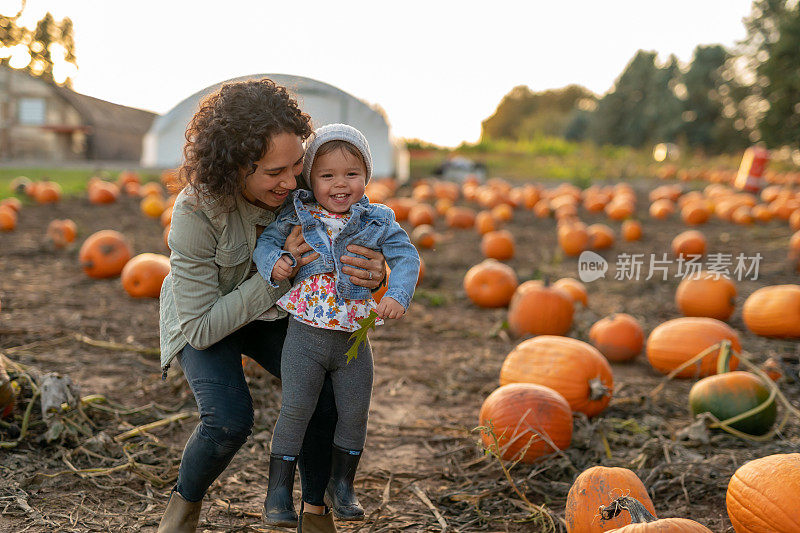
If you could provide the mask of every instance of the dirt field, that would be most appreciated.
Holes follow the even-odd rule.
[[[25,206],[16,232],[0,234],[0,348],[9,358],[39,372],[60,372],[79,384],[81,396],[102,394],[109,403],[97,402],[70,416],[73,432],[46,444],[38,405],[33,409],[27,438],[16,448],[0,449],[0,531],[155,531],[179,463],[182,446],[197,422],[193,415],[119,442],[112,438],[134,427],[197,408],[177,367],[163,383],[154,351],[95,346],[92,340],[158,349],[158,301],[130,299],[117,279],[98,281],[86,278],[77,264],[77,249],[53,251],[44,242],[44,229],[51,218],[73,218],[80,228],[79,241],[98,229],[117,229],[130,237],[136,252],[165,252],[159,222],[145,218],[131,199],[109,206],[93,206],[84,199],[68,199],[57,206]],[[532,516],[505,478],[498,462],[483,452],[475,429],[482,400],[496,387],[503,358],[521,339],[510,338],[503,326],[506,311],[477,309],[466,297],[460,283],[468,268],[482,259],[475,231],[449,230],[439,223],[443,238],[435,250],[423,250],[427,272],[406,318],[382,327],[372,334],[376,373],[367,447],[356,484],[369,518],[365,523],[338,524],[343,531],[440,531],[522,531],[544,531],[545,518]],[[691,381],[674,381],[655,399],[648,394],[662,379],[642,356],[630,365],[613,365],[616,393],[608,409],[594,420],[576,418],[572,444],[563,454],[534,465],[516,465],[510,475],[532,503],[546,505],[557,528],[561,528],[567,491],[580,470],[596,464],[633,468],[648,487],[660,517],[681,516],[698,520],[714,531],[732,531],[725,509],[725,489],[732,472],[747,460],[771,454],[798,451],[800,424],[794,419],[769,443],[753,444],[725,434],[713,434],[709,443],[678,439],[676,433],[690,423],[686,399]],[[254,433],[207,495],[198,531],[269,531],[259,518],[266,487],[268,445],[280,403],[279,381],[254,369],[249,378],[256,411]],[[665,320],[679,316],[672,297],[679,280],[672,271],[668,280],[615,281],[612,273],[619,253],[667,253],[672,236],[686,228],[676,220],[655,223],[646,216],[646,194],[641,192],[639,208],[646,235],[640,243],[619,242],[603,254],[613,267],[606,278],[588,284],[590,306],[577,311],[571,336],[585,340],[592,322],[614,311],[631,313],[643,323],[646,333]],[[738,282],[737,311],[729,323],[740,332],[743,347],[759,361],[772,354],[782,357],[788,379],[780,388],[797,405],[800,400],[799,354],[797,342],[764,339],[745,332],[740,307],[748,295],[761,286],[799,281],[784,260],[790,230],[784,222],[745,228],[714,221],[703,226],[711,252],[762,254],[758,279]],[[556,252],[555,222],[520,210],[508,227],[517,238],[517,256],[509,262],[521,278],[578,276],[577,262]],[[3,441],[13,440],[15,427],[0,427]],[[22,410],[31,396],[30,387],[23,386]],[[587,223],[607,220],[581,213]],[[654,184],[639,183],[642,192]]]

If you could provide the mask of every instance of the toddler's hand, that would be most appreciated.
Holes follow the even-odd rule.
[[[379,317],[383,319],[395,319],[400,318],[404,315],[405,311],[404,307],[397,301],[390,297],[383,297],[377,307],[376,312]]]
[[[278,260],[273,268],[271,275],[272,280],[277,281],[285,280],[289,278],[292,272],[291,260],[283,254]]]

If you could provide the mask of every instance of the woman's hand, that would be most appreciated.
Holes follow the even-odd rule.
[[[364,257],[341,256],[340,261],[346,265],[341,268],[343,273],[350,275],[350,279],[353,284],[371,289],[375,289],[380,286],[383,280],[386,276],[385,263],[385,258],[382,253],[357,245],[351,244],[346,247],[349,252],[357,254]]]
[[[283,249],[289,252],[295,259],[298,262],[289,277],[294,277],[302,266],[306,265],[320,257],[319,253],[313,251],[312,247],[306,243],[300,226],[294,226],[291,232],[285,242]]]

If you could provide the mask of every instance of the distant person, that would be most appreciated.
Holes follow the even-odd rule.
[[[373,379],[373,357],[368,339],[361,344],[354,359],[348,357],[351,333],[360,328],[359,322],[375,311],[379,319],[399,319],[404,315],[414,293],[420,266],[419,254],[406,233],[396,221],[392,210],[381,204],[372,204],[364,193],[372,174],[372,158],[366,138],[355,128],[342,124],[330,124],[316,130],[306,151],[300,185],[272,224],[259,237],[253,257],[259,273],[275,288],[295,272],[298,258],[281,248],[294,227],[300,225],[307,243],[319,254],[319,258],[301,267],[295,276],[293,288],[276,302],[291,315],[281,359],[282,404],[271,442],[270,479],[266,505],[267,523],[277,526],[291,525],[294,516],[285,510],[293,508],[292,497],[296,459],[327,373],[331,376],[338,415],[332,450],[332,468],[327,493],[336,517],[345,520],[364,520],[364,513],[353,488],[354,477],[366,441],[367,423]],[[386,293],[377,305],[368,289],[351,283],[342,271],[338,256],[351,244],[382,251],[391,269]],[[301,513],[307,500],[304,493]],[[306,518],[301,514],[300,527]]]
[[[303,142],[311,133],[310,117],[299,109],[296,99],[283,87],[266,78],[226,84],[203,100],[187,128],[181,176],[189,183],[176,199],[169,236],[171,271],[162,284],[160,300],[160,333],[161,365],[165,374],[176,357],[198,404],[200,421],[185,445],[177,479],[158,529],[158,533],[182,533],[196,531],[205,492],[225,469],[250,434],[253,423],[253,404],[240,359],[244,353],[272,374],[281,378],[281,356],[288,323],[288,313],[274,304],[291,288],[287,278],[273,285],[259,276],[251,258],[260,232],[271,225],[297,185],[304,157]],[[324,497],[330,473],[331,450],[337,419],[331,377],[325,374],[299,454],[300,471],[307,522],[321,532],[336,531],[331,515],[325,514]],[[351,245],[336,250],[341,276],[352,286],[375,290],[385,278],[384,255],[363,246]],[[321,258],[305,240],[299,227],[294,227],[281,246],[296,264],[289,277]],[[269,485],[279,482],[278,474],[270,468]],[[281,510],[289,517],[295,509],[288,507]]]

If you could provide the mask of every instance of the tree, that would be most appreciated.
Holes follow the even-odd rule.
[[[580,103],[586,100],[594,102],[596,98],[588,89],[577,85],[571,85],[566,87],[539,92],[534,92],[526,86],[517,86],[503,97],[494,114],[482,122],[482,139],[529,139],[539,136],[563,136],[571,118],[572,113]]]
[[[758,80],[767,79],[767,83],[760,86],[761,95],[767,105],[763,106],[764,111],[759,122],[759,130],[762,138],[769,147],[777,147],[785,145],[800,146],[800,4],[795,3],[792,9],[786,9],[777,21],[776,28],[778,36],[774,42],[765,42],[762,48],[769,56],[757,66]]]
[[[19,19],[25,8],[24,0],[19,11],[13,15],[0,14],[0,42],[3,52],[0,56],[0,64],[5,65],[12,64],[13,57],[11,49],[17,49],[20,45],[26,48],[31,59],[21,68],[33,76],[39,77],[54,83],[54,69],[59,61],[76,65],[75,49],[72,20],[65,17],[60,23],[56,23],[51,13],[46,13],[33,30],[19,24]],[[58,45],[63,52],[63,57],[53,57],[54,45]],[[71,86],[71,81],[68,76],[61,84]]]

